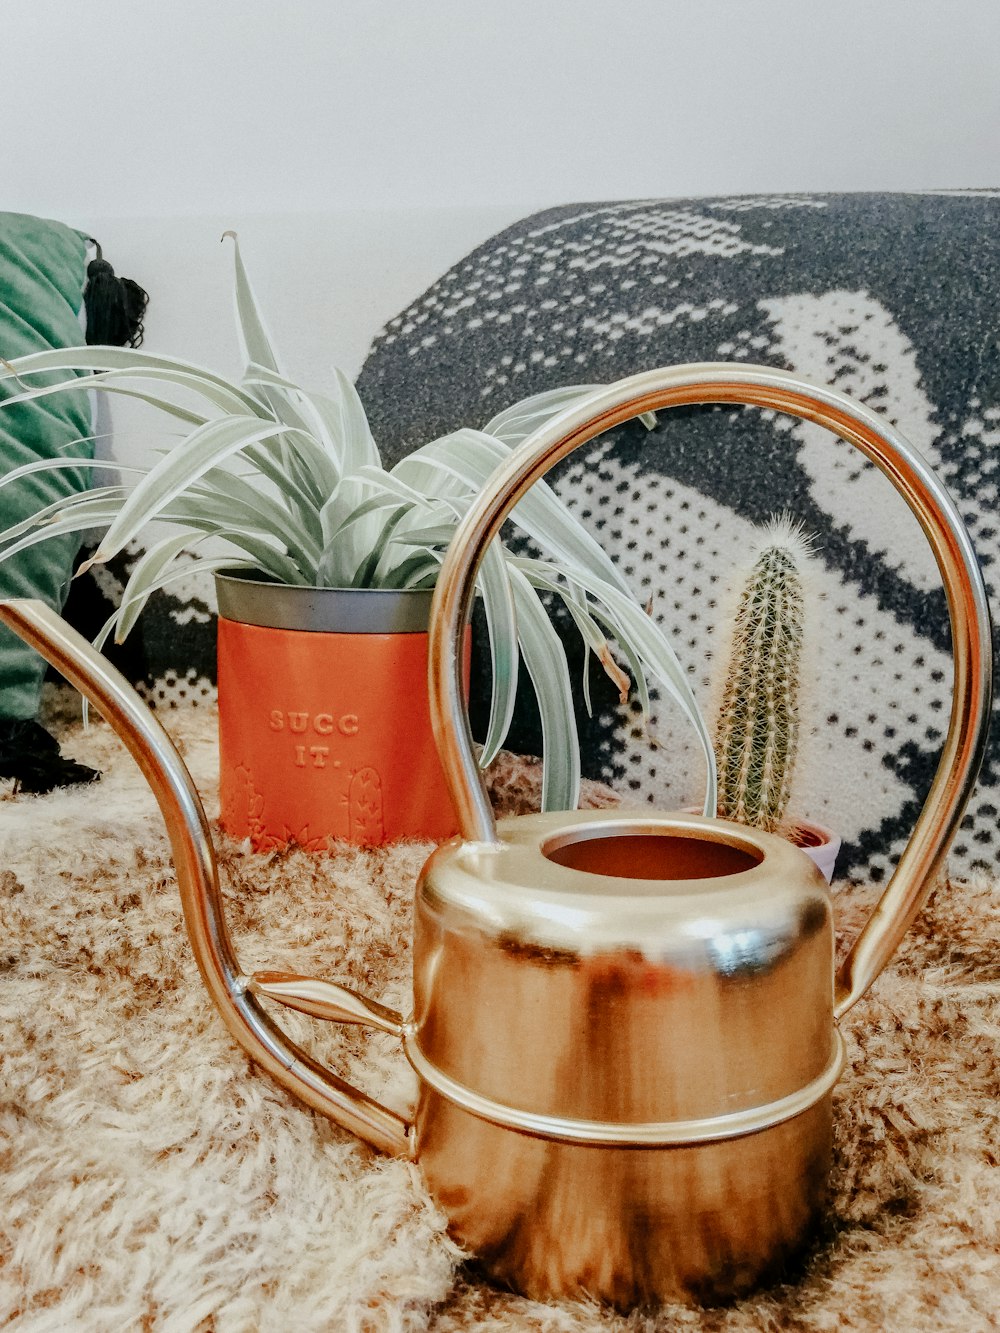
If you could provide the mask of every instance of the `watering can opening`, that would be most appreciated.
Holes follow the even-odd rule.
[[[596,875],[630,880],[683,881],[719,878],[742,874],[760,864],[765,853],[736,834],[721,834],[716,822],[711,830],[695,831],[688,826],[649,828],[647,820],[614,828],[579,826],[560,832],[542,842],[541,851],[547,859],[570,869]]]

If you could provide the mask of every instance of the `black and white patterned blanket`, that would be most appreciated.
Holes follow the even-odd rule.
[[[460,425],[480,425],[513,400],[560,384],[605,382],[661,364],[730,360],[779,366],[839,389],[887,415],[930,460],[959,500],[994,596],[1000,525],[995,521],[1000,437],[1000,190],[918,195],[772,196],[592,204],[548,210],[518,222],[465,257],[378,335],[358,382],[386,462]],[[754,524],[783,509],[797,515],[817,540],[819,567],[812,587],[817,621],[795,810],[833,826],[846,840],[840,869],[853,877],[884,878],[905,842],[935,769],[950,707],[949,636],[943,591],[929,548],[903,501],[859,453],[818,428],[750,409],[696,408],[664,413],[654,433],[633,422],[565,462],[555,486],[653,604],[705,702],[720,591]],[[699,798],[700,764],[693,740],[666,707],[654,724],[660,746],[651,748],[636,714],[595,681],[595,717],[581,717],[584,769],[638,799],[673,808]],[[194,582],[146,619],[127,668],[155,700],[207,692],[213,677],[211,615]],[[962,869],[1000,861],[997,734],[953,856]],[[539,752],[538,724],[526,699],[512,736],[513,748]],[[474,685],[474,716],[482,717],[489,669],[482,654]]]
[[[461,424],[480,424],[511,401],[553,385],[605,381],[669,363],[734,360],[788,368],[884,412],[933,464],[960,502],[993,595],[1000,526],[995,522],[1000,438],[1000,190],[958,194],[746,197],[598,204],[550,210],[518,222],[457,264],[381,333],[362,371],[358,385],[387,461]],[[797,810],[836,827],[847,843],[842,870],[881,879],[901,850],[934,772],[950,706],[949,636],[943,591],[929,548],[904,503],[861,454],[819,428],[751,409],[696,408],[663,414],[654,433],[633,422],[564,463],[556,487],[644,592],[706,699],[718,597],[736,550],[749,540],[752,524],[787,508],[815,535],[821,561],[814,588],[819,639],[806,702],[807,736],[800,755]],[[637,706],[620,709],[607,692],[592,722],[583,722],[585,772],[669,808],[698,797],[698,762],[692,740],[664,709],[654,750],[638,726]],[[953,855],[961,865],[994,864],[999,854],[997,736]],[[529,715],[515,735],[519,747],[538,750],[537,725]]]

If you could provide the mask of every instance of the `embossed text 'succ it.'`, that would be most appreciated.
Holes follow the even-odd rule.
[[[276,709],[270,711],[269,726],[272,731],[280,732],[287,729],[291,733],[300,735],[310,731],[322,736],[332,735],[335,730],[343,737],[353,737],[359,733],[359,720],[356,714],[348,712],[335,717],[332,713],[322,712],[311,714],[305,711],[287,711]],[[305,767],[311,761],[313,767],[324,768],[329,754],[329,746],[294,744],[294,762],[297,767]],[[341,760],[335,760],[332,765],[335,769],[341,766]]]

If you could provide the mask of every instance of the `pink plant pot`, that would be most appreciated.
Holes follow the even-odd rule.
[[[801,821],[796,827],[790,839],[805,852],[821,871],[829,885],[832,881],[837,856],[843,841],[829,829],[821,825],[807,821]]]
[[[793,844],[801,848],[814,863],[823,875],[828,885],[832,882],[836,860],[842,844],[842,839],[825,826],[809,821],[799,821],[791,832],[786,835]],[[685,807],[685,813],[702,814],[701,807]]]

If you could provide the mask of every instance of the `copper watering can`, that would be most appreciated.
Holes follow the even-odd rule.
[[[719,1300],[750,1288],[799,1245],[824,1200],[830,1155],[832,1092],[845,1060],[836,1022],[862,997],[887,962],[935,882],[981,764],[990,709],[992,653],[986,590],[963,522],[939,479],[887,421],[846,398],[768,368],[709,364],[653,370],[602,389],[535,432],[496,474],[461,523],[441,569],[432,614],[429,678],[436,738],[463,834],[430,856],[417,886],[414,925],[414,1009],[409,1019],[330,982],[274,972],[246,976],[237,960],[225,921],[207,819],[182,759],[132,689],[83,639],[38,602],[3,603],[1,617],[89,697],[128,745],[155,791],[169,829],[187,926],[206,987],[233,1034],[255,1061],[306,1103],[380,1150],[416,1160],[454,1235],[499,1279],[535,1297],[586,1295],[624,1306],[667,1300]],[[886,474],[914,512],[933,548],[948,598],[955,666],[952,717],[931,793],[893,877],[836,975],[830,897],[818,871],[800,850],[778,838],[719,820],[649,811],[584,811],[507,819],[497,826],[476,766],[463,696],[459,647],[482,554],[517,501],[549,468],[583,443],[643,411],[711,403],[752,404],[822,424],[855,445]],[[266,998],[327,1020],[371,1025],[398,1036],[420,1082],[414,1118],[408,1121],[341,1080],[287,1038],[260,1001]]]

